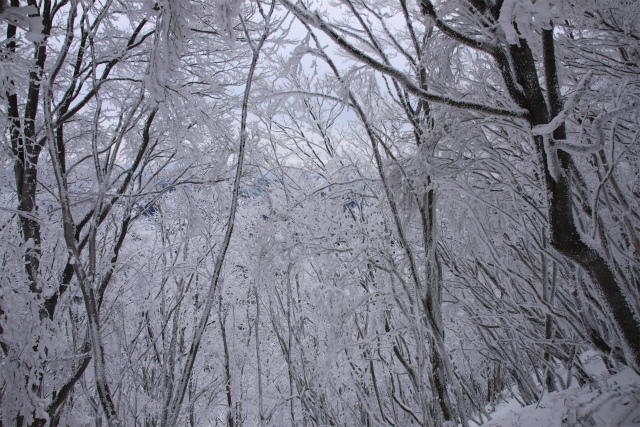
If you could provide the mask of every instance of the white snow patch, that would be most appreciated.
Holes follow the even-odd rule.
[[[483,427],[567,427],[571,426],[592,427],[640,427],[640,377],[629,367],[610,377],[600,357],[593,352],[587,352],[581,356],[586,370],[596,379],[600,386],[596,388],[588,385],[581,387],[575,386],[559,392],[545,393],[538,403],[522,407],[513,398],[496,406],[495,410],[491,415],[493,419],[481,425]],[[476,423],[470,422],[470,427],[477,427]]]
[[[502,6],[498,22],[504,32],[506,39],[509,44],[518,44],[518,38],[525,38],[530,43],[540,29],[549,29],[551,20],[553,15],[552,10],[556,5],[557,2],[553,0],[505,0]]]

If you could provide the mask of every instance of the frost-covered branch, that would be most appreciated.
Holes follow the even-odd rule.
[[[302,21],[310,25],[319,29],[332,39],[335,43],[351,55],[357,60],[369,66],[373,69],[391,77],[398,81],[407,91],[422,99],[433,102],[451,106],[457,108],[481,112],[488,114],[513,117],[518,118],[527,118],[528,112],[521,110],[506,109],[478,103],[459,100],[445,96],[431,93],[422,89],[411,80],[411,78],[399,70],[389,65],[383,63],[373,58],[347,41],[340,35],[316,13],[315,14],[292,3],[288,0],[281,0],[282,4]]]

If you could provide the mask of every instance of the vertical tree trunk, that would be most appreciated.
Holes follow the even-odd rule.
[[[295,388],[294,387],[294,380],[292,360],[292,354],[293,330],[292,319],[293,299],[291,285],[291,264],[287,271],[286,279],[287,285],[287,335],[288,355],[287,359],[289,386],[290,397],[289,405],[290,409],[291,425],[292,427],[296,427],[294,399],[293,398]]]
[[[543,296],[543,301],[551,307],[553,304],[553,300],[555,284],[555,262],[553,269],[554,272],[551,283],[549,283],[548,272],[547,258],[543,251],[541,256]],[[544,359],[547,365],[545,368],[546,375],[545,380],[546,387],[549,392],[556,391],[555,378],[555,370],[551,367],[553,362],[551,354],[548,351],[544,351]],[[545,316],[545,338],[548,342],[548,346],[553,337],[553,318],[548,312]],[[542,239],[543,245],[546,249],[546,236],[543,234]]]
[[[227,427],[234,427],[234,421],[235,417],[233,403],[231,382],[232,380],[230,364],[230,358],[227,335],[226,332],[226,317],[223,313],[222,304],[222,295],[219,295],[219,301],[218,314],[220,326],[223,349],[223,360],[225,380],[225,390],[228,410],[227,413]]]
[[[263,400],[262,375],[262,370],[260,354],[260,338],[259,334],[260,324],[260,302],[256,283],[254,285],[254,292],[256,304],[256,313],[254,329],[255,331],[255,340],[256,354],[257,374],[258,396],[259,427],[263,427],[264,423]]]
[[[41,237],[36,200],[38,163],[44,140],[37,141],[35,132],[40,93],[41,81],[43,77],[43,70],[47,55],[47,45],[46,41],[36,47],[34,55],[35,64],[29,75],[29,84],[24,112],[24,118],[20,119],[17,93],[7,93],[8,107],[8,116],[10,120],[10,135],[14,159],[14,171],[18,201],[18,211],[25,214],[20,214],[19,218],[23,239],[27,246],[25,254],[25,268],[29,282],[30,291],[39,294],[38,275],[41,251]],[[42,35],[46,38],[49,34],[51,28],[50,15],[51,1],[45,0],[42,6],[42,22],[43,26]],[[7,31],[7,38],[12,40],[16,33],[16,27],[8,24]],[[14,41],[10,41],[8,45],[9,52],[14,53],[16,46]],[[19,0],[11,0],[11,7],[19,7]]]

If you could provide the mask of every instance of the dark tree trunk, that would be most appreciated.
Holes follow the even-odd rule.
[[[625,296],[624,286],[616,276],[610,264],[593,248],[583,241],[578,231],[573,211],[572,180],[575,168],[570,154],[561,150],[557,151],[558,176],[552,176],[549,162],[555,161],[545,150],[542,136],[534,136],[535,142],[542,170],[543,179],[547,192],[550,233],[550,243],[556,250],[586,271],[593,283],[597,286],[610,309],[624,339],[629,347],[631,359],[627,361],[632,365],[640,366],[640,326]],[[520,93],[512,89],[510,95],[522,107],[529,111],[529,122],[532,127],[548,123],[551,119],[536,70],[534,58],[526,40],[521,38],[518,46],[510,44],[510,52],[514,65],[515,79],[522,89]],[[547,30],[543,36],[545,68],[551,115],[557,114],[563,108],[557,77],[552,30]],[[554,132],[554,138],[566,138],[566,132],[563,125]],[[501,67],[503,75],[509,72],[510,67],[503,62]],[[506,61],[505,56],[496,55],[498,62]],[[505,76],[505,81],[511,80],[511,76]]]

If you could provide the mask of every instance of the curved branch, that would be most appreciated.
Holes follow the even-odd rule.
[[[493,55],[498,51],[497,47],[486,42],[476,40],[456,31],[447,25],[443,20],[438,17],[434,7],[430,0],[421,0],[420,5],[423,13],[434,21],[436,27],[446,35],[455,40],[467,46],[487,53]]]
[[[287,0],[282,0],[282,4],[302,21],[320,30],[330,37],[334,42],[360,62],[369,66],[373,69],[391,77],[396,80],[410,93],[422,99],[432,102],[443,104],[462,109],[471,110],[488,114],[518,118],[527,118],[529,114],[526,110],[515,110],[496,107],[477,103],[458,100],[441,95],[431,93],[422,89],[413,82],[406,74],[391,66],[377,61],[348,42],[334,30],[316,14],[301,9]]]

